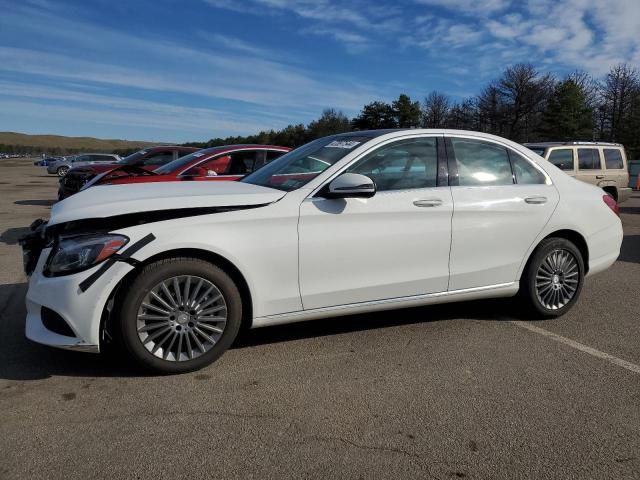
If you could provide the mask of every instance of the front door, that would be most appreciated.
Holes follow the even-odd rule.
[[[451,189],[447,186],[438,186],[438,143],[443,143],[435,135],[393,141],[378,148],[355,162],[347,171],[367,175],[377,183],[377,193],[371,198],[326,199],[318,196],[308,198],[300,205],[299,240],[300,289],[304,310],[447,291],[452,208]]]

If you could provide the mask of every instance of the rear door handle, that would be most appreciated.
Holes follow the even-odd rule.
[[[531,196],[533,197],[529,197],[525,198],[525,202],[529,204],[543,204],[547,202],[547,197],[541,196]]]
[[[433,199],[425,199],[417,200],[413,202],[414,206],[419,207],[434,207],[442,205],[442,200],[440,199],[435,198]]]

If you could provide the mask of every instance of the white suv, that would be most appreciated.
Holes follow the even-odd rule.
[[[546,142],[544,143],[527,143],[526,146],[559,168],[577,179],[600,187],[614,198],[618,203],[622,203],[630,197],[632,190],[629,186],[629,175],[626,154],[623,145],[615,143],[593,142]]]

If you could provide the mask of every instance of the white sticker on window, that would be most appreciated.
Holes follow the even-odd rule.
[[[197,152],[192,154],[193,157],[198,158],[205,155],[204,153]]]
[[[362,142],[354,141],[340,141],[336,140],[326,145],[326,148],[334,148],[351,149],[360,144]]]

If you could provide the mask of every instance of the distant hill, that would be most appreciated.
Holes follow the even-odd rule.
[[[68,153],[91,151],[108,153],[114,151],[125,151],[136,150],[149,145],[158,144],[159,142],[136,141],[113,139],[101,139],[89,137],[71,137],[55,135],[34,135],[11,132],[0,132],[0,152],[9,153],[12,151],[16,153],[28,152],[35,153],[42,152],[53,153],[57,152]]]

